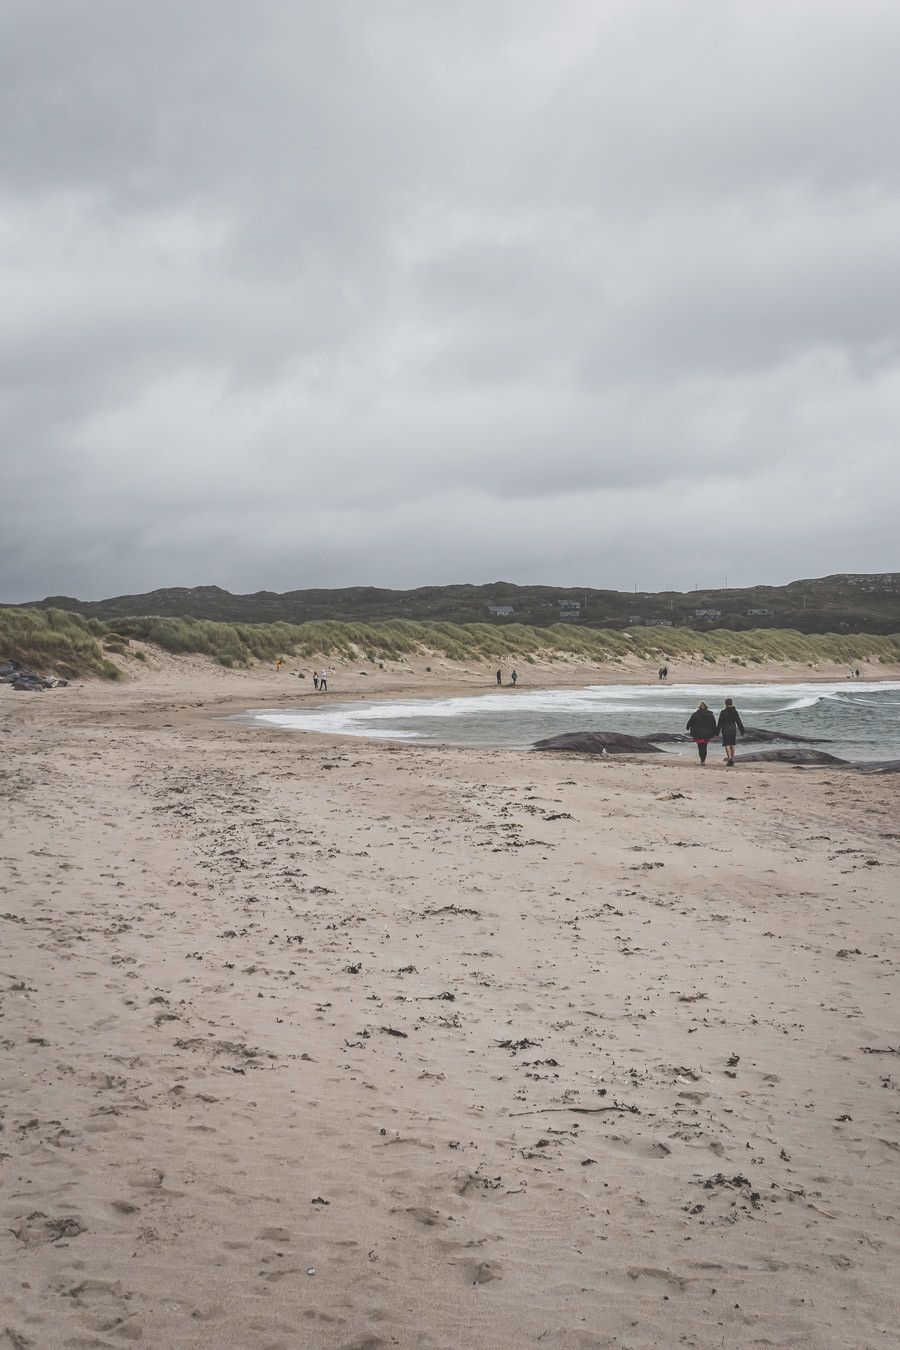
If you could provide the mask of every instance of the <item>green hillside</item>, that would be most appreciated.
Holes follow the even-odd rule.
[[[514,624],[545,628],[564,622],[611,630],[639,625],[684,627],[699,630],[723,627],[735,631],[765,628],[791,628],[803,632],[857,632],[888,633],[900,630],[900,573],[839,575],[776,586],[652,593],[520,585],[504,582],[426,587],[403,591],[364,587],[301,590],[234,595],[218,587],[173,588],[94,601],[58,596],[29,604],[31,608],[55,608],[105,620],[137,616],[189,617],[231,623],[304,623],[313,620],[373,621],[404,619],[424,622]]]

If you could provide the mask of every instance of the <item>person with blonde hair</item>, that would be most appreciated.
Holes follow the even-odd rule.
[[[686,729],[696,743],[701,766],[706,763],[708,742],[716,735],[716,718],[705,702],[701,700],[697,709],[691,716],[686,725]]]

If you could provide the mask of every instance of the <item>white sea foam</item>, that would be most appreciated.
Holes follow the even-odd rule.
[[[832,742],[876,743],[899,740],[894,728],[900,683],[853,682],[851,687],[843,683],[624,686],[618,685],[556,690],[498,689],[471,696],[374,701],[334,702],[320,708],[256,709],[246,714],[254,721],[288,730],[399,741],[449,741],[526,747],[542,737],[576,729],[621,730],[643,735],[665,730],[680,732],[701,698],[717,709],[727,695],[734,699],[746,723],[818,736]]]
[[[786,712],[795,711],[815,706],[820,702],[823,696],[811,696],[798,699],[782,708],[778,711]]]

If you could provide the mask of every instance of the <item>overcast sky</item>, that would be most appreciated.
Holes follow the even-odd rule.
[[[497,580],[650,589],[782,581],[834,572],[899,570],[900,456],[900,4],[892,0],[531,0],[0,0],[0,600],[27,600],[58,592],[90,598],[173,585],[219,584],[233,590]]]

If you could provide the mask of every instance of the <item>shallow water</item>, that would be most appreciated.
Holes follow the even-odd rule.
[[[717,712],[726,695],[733,697],[745,724],[824,738],[819,748],[849,759],[900,758],[900,682],[847,681],[843,683],[730,685],[727,689],[700,685],[608,686],[555,690],[504,689],[473,696],[451,698],[337,702],[315,709],[252,709],[245,715],[254,722],[291,731],[308,731],[389,740],[528,748],[538,739],[577,730],[618,731],[639,735],[663,731],[681,732],[701,697]],[[695,753],[692,745],[667,747],[673,753]]]

